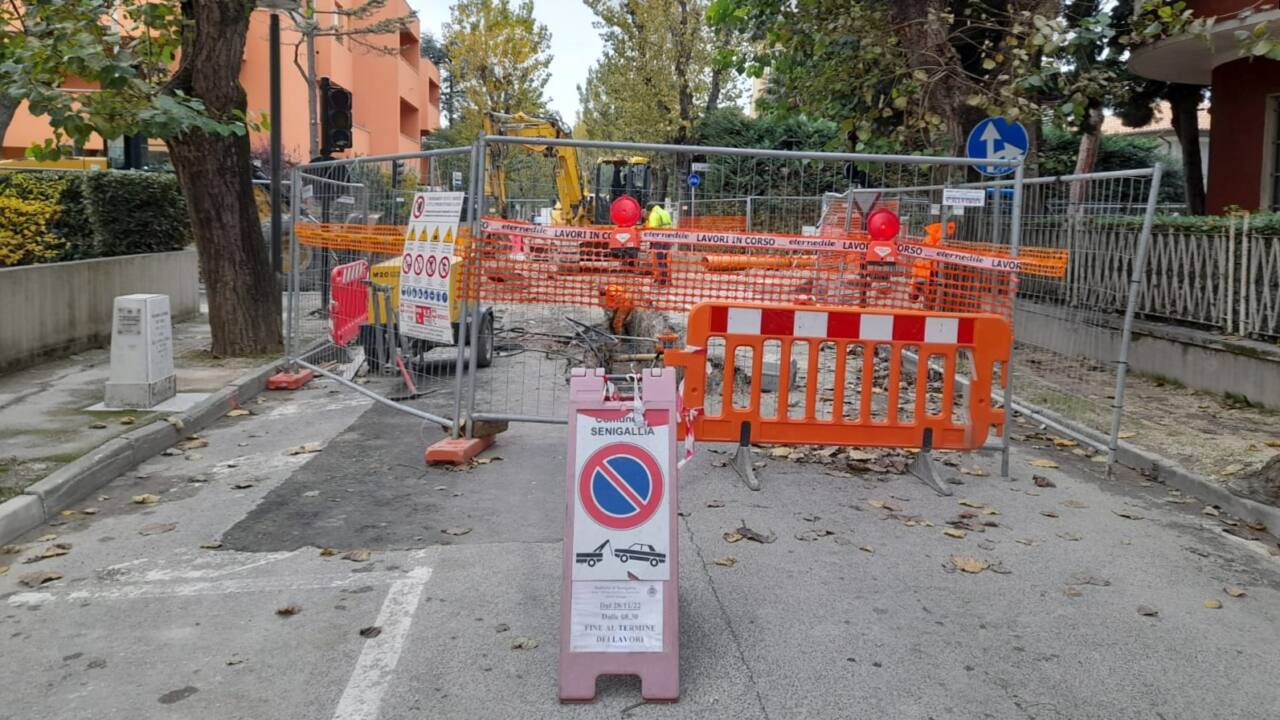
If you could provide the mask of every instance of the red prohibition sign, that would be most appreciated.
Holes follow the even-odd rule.
[[[439,277],[443,278],[447,278],[449,274],[451,262],[449,256],[441,256],[439,262]]]
[[[413,271],[415,275],[422,275],[424,260],[423,255],[418,254],[414,256],[413,265]]]
[[[635,444],[615,443],[599,449],[588,458],[580,475],[578,490],[584,509],[593,520],[604,527],[616,530],[629,530],[641,526],[655,514],[661,503],[665,491],[663,473],[651,453]]]
[[[412,267],[413,257],[412,253],[406,253],[403,258],[402,265],[402,274],[410,274]]]
[[[413,217],[415,219],[421,218],[425,209],[425,197],[419,196],[414,200]]]
[[[425,272],[428,277],[432,277],[435,275],[437,264],[437,257],[434,255],[428,255],[425,261]]]

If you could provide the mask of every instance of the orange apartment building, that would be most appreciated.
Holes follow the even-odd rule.
[[[353,149],[346,154],[360,156],[417,151],[423,138],[440,127],[440,72],[429,59],[420,57],[419,22],[415,17],[398,33],[359,36],[361,43],[350,37],[319,37],[316,41],[316,72],[353,92]],[[308,125],[306,80],[294,64],[294,46],[302,39],[289,19],[281,20],[282,140],[284,156],[292,163],[308,160]],[[268,12],[258,9],[251,18],[240,78],[247,94],[249,118],[257,118],[269,110]],[[385,18],[403,17],[411,12],[406,0],[391,0],[365,20],[326,13],[344,5],[338,0],[314,0],[322,32],[331,29],[352,30]],[[48,122],[27,112],[24,104],[19,110],[4,137],[3,158],[21,158],[28,147],[50,136]],[[252,148],[265,152],[270,143],[268,132],[251,132]],[[84,149],[86,155],[106,154],[103,138],[95,137]],[[298,53],[298,63],[306,68],[305,43]],[[387,50],[383,52],[366,47],[365,43]],[[163,152],[163,146],[153,143],[153,148]],[[362,0],[349,0],[348,7]]]

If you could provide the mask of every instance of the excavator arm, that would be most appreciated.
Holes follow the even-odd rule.
[[[525,149],[555,158],[557,163],[555,177],[561,220],[564,224],[579,225],[587,223],[589,216],[576,148],[541,144],[530,142],[521,144]],[[528,115],[490,112],[485,115],[483,123],[486,135],[526,138],[533,140],[541,138],[568,138],[571,134],[558,118]],[[509,146],[492,144],[488,146],[490,155],[485,180],[485,195],[494,197],[501,209],[507,202],[505,174],[502,156]]]

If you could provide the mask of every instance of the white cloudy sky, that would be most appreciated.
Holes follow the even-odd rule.
[[[551,33],[551,52],[554,57],[551,67],[551,77],[545,90],[551,107],[571,124],[576,120],[578,108],[577,85],[585,81],[588,68],[595,62],[602,50],[602,43],[598,33],[591,25],[596,16],[578,0],[534,0],[534,13],[537,20],[548,27]],[[447,0],[409,0],[409,4],[417,10],[423,28],[440,37],[442,25],[449,20],[452,3]]]

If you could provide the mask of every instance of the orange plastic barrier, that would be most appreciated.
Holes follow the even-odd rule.
[[[683,399],[686,408],[696,409],[692,427],[694,438],[707,441],[913,448],[976,449],[983,445],[991,431],[1003,433],[1005,411],[991,406],[995,367],[1007,367],[1012,343],[1011,322],[996,315],[786,305],[775,306],[715,302],[698,304],[689,315],[685,350],[668,350],[665,364],[684,368]],[[777,368],[776,393],[764,393],[762,385],[765,361]],[[723,348],[722,367],[708,370],[709,348]],[[967,383],[957,383],[957,375],[967,375]],[[719,361],[719,352],[710,352],[712,361]]]
[[[676,227],[683,229],[694,229],[718,231],[744,232],[747,228],[747,216],[707,215],[698,215],[694,216],[680,216]]]

